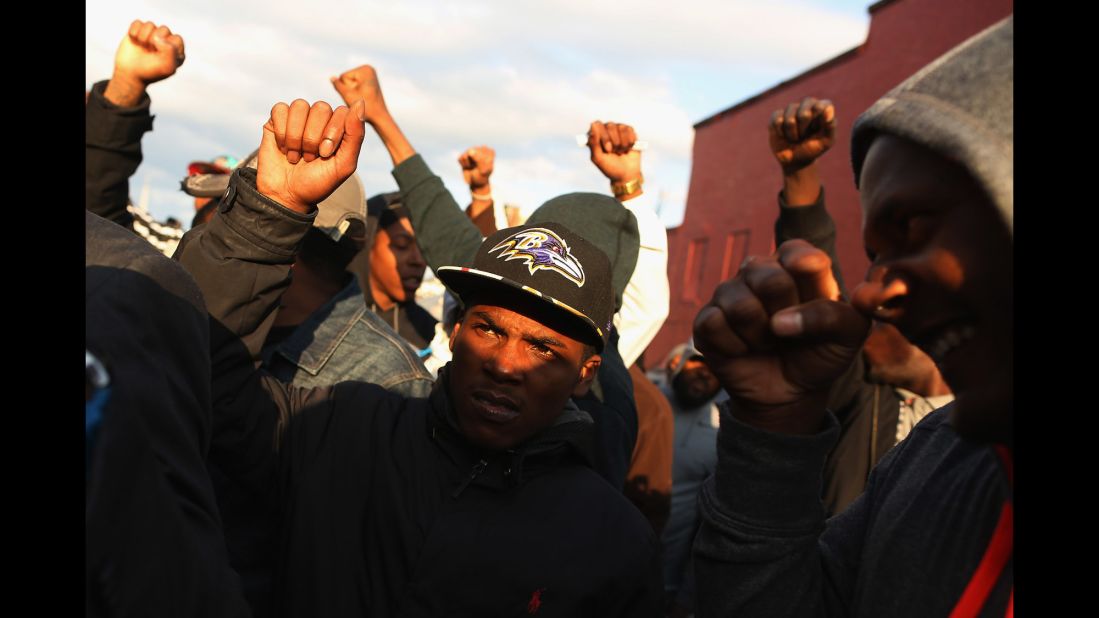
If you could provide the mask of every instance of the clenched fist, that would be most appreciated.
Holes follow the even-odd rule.
[[[463,171],[463,177],[466,183],[472,191],[479,190],[489,184],[494,165],[495,151],[487,146],[470,147],[458,157],[458,161]]]
[[[835,110],[831,101],[806,97],[800,103],[792,102],[784,109],[774,110],[769,127],[770,147],[779,164],[788,172],[800,169],[812,163],[831,148],[834,142],[836,125]]]
[[[373,125],[380,119],[389,113],[382,93],[376,70],[371,65],[362,65],[354,69],[349,70],[336,77],[330,77],[331,83],[349,107],[359,100],[363,100],[365,120]]]
[[[593,121],[590,126],[588,134],[588,145],[591,155],[591,160],[602,173],[613,183],[622,183],[641,179],[641,152],[633,149],[638,136],[630,125],[620,123]]]
[[[743,422],[784,433],[810,433],[817,430],[823,417],[826,394],[831,385],[852,363],[868,332],[869,320],[847,303],[839,301],[839,290],[831,271],[831,261],[826,254],[800,239],[783,243],[773,256],[749,258],[734,278],[718,286],[710,303],[699,312],[694,323],[695,343],[727,392],[737,401],[736,412]]]
[[[327,102],[319,101],[310,106],[305,100],[298,99],[289,104],[279,102],[272,108],[269,120],[265,123],[257,164],[257,190],[266,196],[297,212],[309,213],[355,172],[364,137],[363,102],[359,100],[349,109],[343,105],[333,110]]]
[[[172,33],[167,26],[135,20],[122,40],[116,53],[113,74],[104,91],[104,97],[113,104],[123,107],[137,106],[144,98],[147,86],[173,75],[185,60],[184,42],[181,36]]]
[[[179,35],[175,34],[165,25],[157,26],[153,23],[135,20],[131,25],[127,34],[122,40],[116,53],[114,69],[116,74],[126,76],[148,85],[164,79],[174,74],[185,60],[184,41]]]

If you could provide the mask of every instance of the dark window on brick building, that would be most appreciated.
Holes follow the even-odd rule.
[[[720,281],[724,281],[736,275],[740,265],[747,256],[750,233],[750,229],[741,229],[728,234],[726,237],[722,265],[723,263]]]
[[[702,289],[702,282],[704,274],[704,268],[708,239],[704,237],[691,240],[689,244],[686,263],[685,277],[682,300],[697,303],[702,301],[699,294]]]

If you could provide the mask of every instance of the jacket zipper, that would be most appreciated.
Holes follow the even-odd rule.
[[[456,490],[452,494],[452,498],[457,498],[470,484],[474,480],[484,471],[488,464],[487,460],[481,459],[472,467],[470,474]]]

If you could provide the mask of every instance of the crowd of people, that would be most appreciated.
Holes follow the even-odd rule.
[[[87,615],[290,616],[801,616],[805,615],[1012,616],[1013,374],[1012,17],[972,37],[897,86],[861,115],[852,130],[852,165],[863,208],[863,241],[872,263],[865,281],[849,290],[836,263],[836,232],[816,165],[836,141],[835,106],[810,94],[774,112],[760,132],[776,161],[775,253],[748,257],[696,316],[693,336],[659,360],[643,354],[669,315],[668,242],[645,183],[635,127],[594,120],[586,132],[591,163],[608,182],[608,193],[569,193],[549,198],[525,219],[495,203],[491,180],[497,153],[487,145],[465,147],[456,164],[471,194],[464,208],[417,152],[386,104],[378,72],[365,64],[330,79],[340,103],[274,102],[252,154],[191,163],[180,188],[196,200],[192,227],[157,222],[129,200],[129,179],[141,162],[141,136],[152,129],[149,85],[174,76],[185,60],[184,38],[165,25],[134,20],[120,42],[111,77],[92,86],[86,98],[86,606]],[[397,191],[365,187],[357,170],[364,141],[388,151]],[[428,267],[446,288],[445,300],[428,310],[416,300]]]

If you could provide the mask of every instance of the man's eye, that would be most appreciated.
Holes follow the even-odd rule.
[[[534,344],[532,347],[537,355],[547,360],[555,358],[556,355],[554,351],[547,346],[538,344]]]

